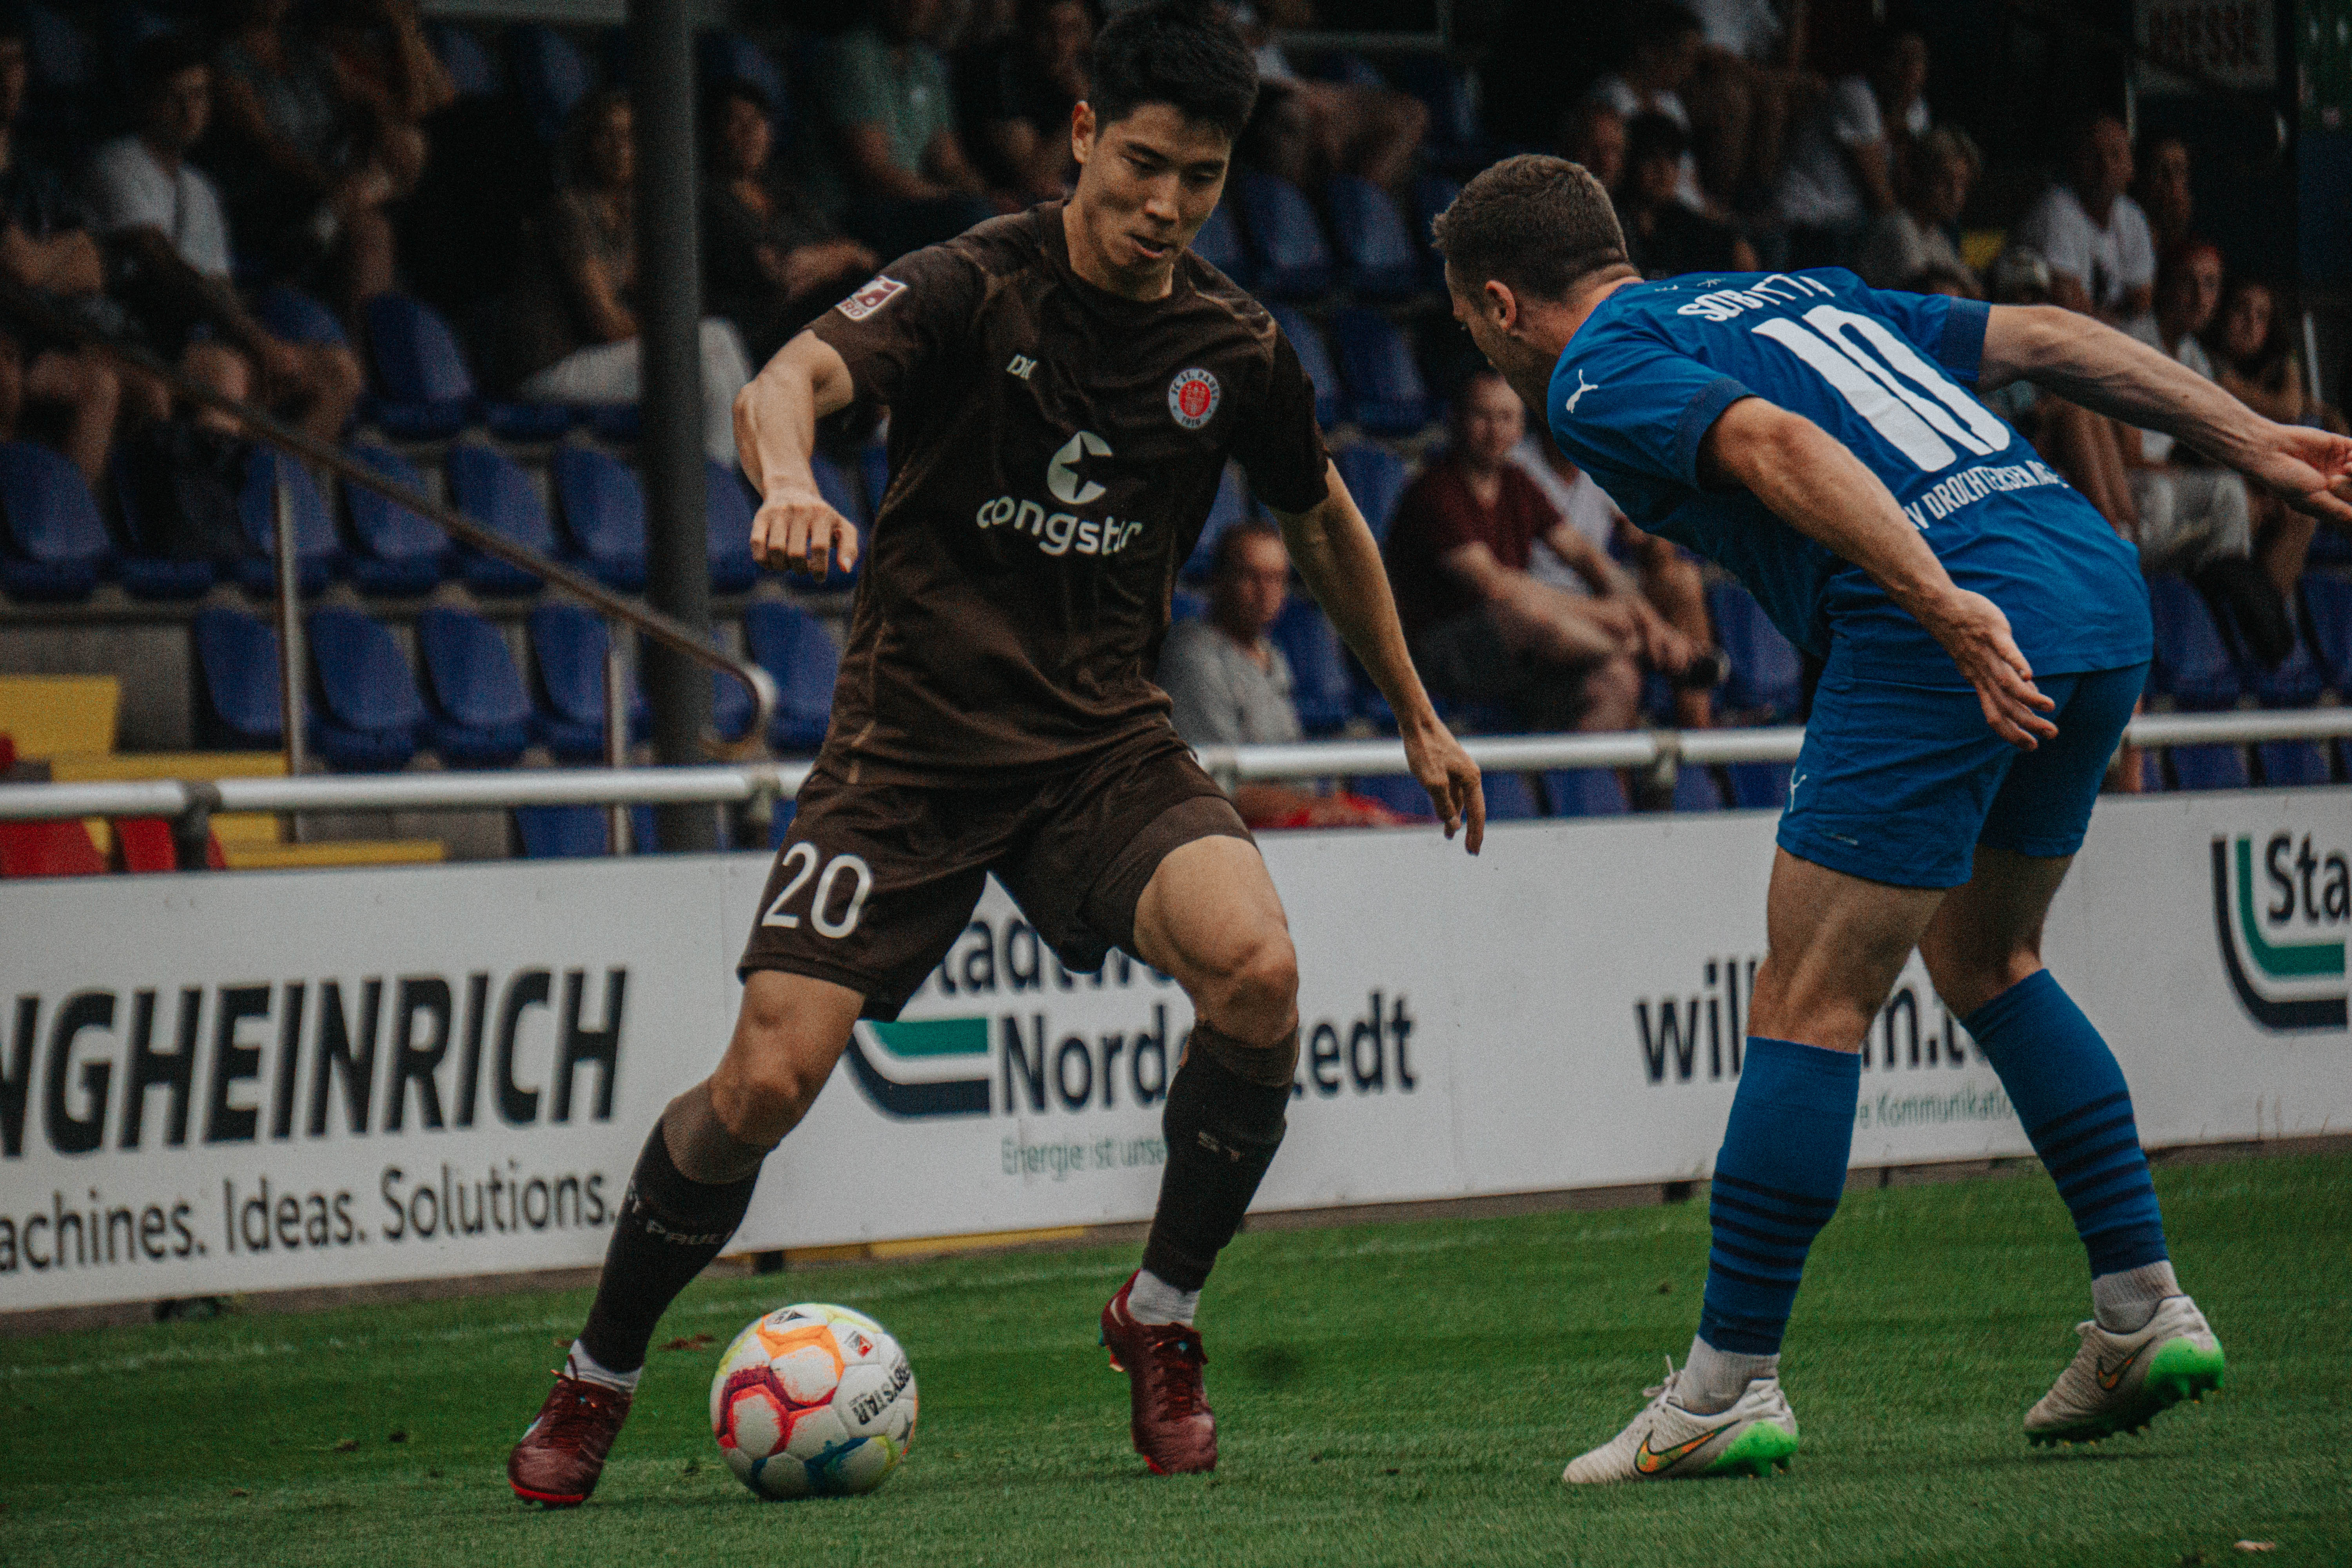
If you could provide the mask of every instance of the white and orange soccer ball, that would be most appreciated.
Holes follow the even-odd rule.
[[[754,1321],[730,1344],[721,1360],[711,1387],[710,1410],[713,1430],[729,1468],[753,1492],[770,1500],[861,1493],[877,1489],[903,1460],[911,1441],[918,1413],[918,1386],[904,1351],[878,1323],[860,1313],[834,1304],[803,1303],[782,1307]]]

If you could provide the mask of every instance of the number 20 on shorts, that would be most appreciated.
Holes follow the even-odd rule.
[[[817,934],[829,939],[842,939],[856,930],[874,879],[869,865],[856,854],[842,854],[824,862],[820,874],[821,852],[812,844],[803,840],[789,847],[782,862],[790,874],[782,889],[761,917],[761,925],[793,929],[801,926],[802,917],[787,909],[814,878],[814,887],[807,910],[810,924]],[[837,920],[827,913],[836,905],[839,880],[845,876],[855,879],[845,907]]]

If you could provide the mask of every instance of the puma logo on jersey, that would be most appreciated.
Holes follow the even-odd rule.
[[[1036,361],[1025,355],[1015,353],[1006,367],[1008,374],[1027,383],[1036,366]]]
[[[1580,401],[1586,393],[1597,389],[1597,385],[1587,382],[1583,372],[1580,366],[1577,372],[1580,386],[1565,399],[1564,411],[1571,415],[1575,413]]]
[[[1076,468],[1084,457],[1109,457],[1113,451],[1107,441],[1090,431],[1081,431],[1073,436],[1054,456],[1047,468],[1047,487],[1057,500],[1073,506],[1087,504],[1105,494],[1104,486],[1090,480],[1081,480]]]

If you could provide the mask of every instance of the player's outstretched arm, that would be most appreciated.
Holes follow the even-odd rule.
[[[2234,467],[2306,513],[2340,525],[2352,525],[2352,440],[2317,429],[2278,424],[2261,416],[2217,384],[2147,345],[2087,317],[2055,308],[1996,306],[1990,312],[1979,385],[1990,388],[2021,377],[2098,412],[2138,426],[2168,433],[2220,462]]]
[[[1430,795],[1449,838],[1462,828],[1469,853],[1477,854],[1483,843],[1485,807],[1479,769],[1437,716],[1409,655],[1376,541],[1334,466],[1328,468],[1326,499],[1304,513],[1276,512],[1289,554],[1310,593],[1324,608],[1395,712],[1412,771]]]
[[[805,330],[787,343],[735,398],[732,416],[742,469],[762,497],[750,537],[754,560],[822,578],[835,562],[845,572],[855,565],[860,543],[856,528],[822,500],[811,466],[816,420],[850,404],[855,391],[852,374],[838,351]]]
[[[1991,600],[1958,587],[1881,479],[1838,441],[1811,421],[1754,395],[1726,408],[1700,444],[1700,474],[1708,484],[1744,487],[1791,526],[1858,565],[1943,646],[1978,692],[1988,725],[2011,743],[2028,750],[2058,732],[2045,714],[2055,703],[2032,684],[2032,670],[2013,639],[2006,616]]]

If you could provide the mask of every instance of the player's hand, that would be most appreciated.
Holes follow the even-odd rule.
[[[1433,714],[1422,724],[1407,729],[1403,736],[1409,769],[1428,793],[1449,839],[1464,830],[1466,849],[1475,856],[1482,847],[1486,813],[1480,770],[1454,737]]]
[[[781,490],[764,501],[754,519],[750,543],[755,562],[823,579],[835,563],[844,573],[853,569],[860,552],[858,529],[811,490]]]
[[[1992,601],[1978,594],[1958,589],[1929,617],[1921,617],[1977,691],[1987,723],[2005,740],[2027,752],[2058,734],[2057,725],[2045,716],[2056,704],[2033,684],[2031,667],[2014,640],[2007,616]]]
[[[2249,476],[2286,500],[2289,505],[2324,521],[2352,526],[2352,440],[2322,429],[2272,423],[2263,433],[2265,438],[2242,466]]]

